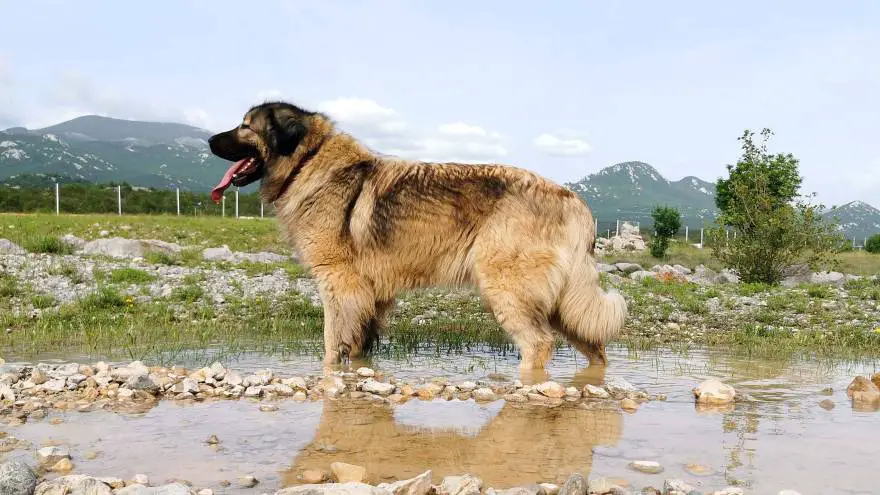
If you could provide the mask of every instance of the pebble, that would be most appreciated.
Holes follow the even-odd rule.
[[[360,466],[339,462],[334,462],[330,464],[330,469],[333,479],[339,483],[356,482],[363,482],[366,477],[366,469]]]
[[[558,495],[586,495],[588,490],[589,485],[586,479],[580,473],[575,473],[570,476],[560,490]]]
[[[639,406],[637,402],[629,398],[625,398],[620,401],[620,406],[624,411],[632,413],[638,410]]]
[[[825,399],[819,402],[819,406],[826,410],[831,410],[835,408],[835,402],[829,399]]]
[[[664,492],[680,492],[684,494],[690,494],[694,489],[693,487],[682,480],[678,479],[668,479],[664,481]]]
[[[50,471],[64,474],[69,472],[73,470],[73,465],[69,458],[63,458],[49,468]]]
[[[248,475],[238,477],[238,485],[243,488],[252,488],[256,486],[260,482],[254,476]]]
[[[593,398],[606,399],[610,398],[610,393],[603,388],[599,387],[590,384],[584,385],[583,393],[585,396]]]
[[[219,438],[215,435],[211,434],[206,441],[207,444],[214,445],[219,444],[220,442]]]
[[[360,367],[362,368],[358,368],[356,372],[358,376],[365,377],[371,377],[375,376],[375,372],[373,369],[365,367]]]
[[[322,483],[329,478],[325,472],[320,470],[304,470],[301,476],[301,481],[305,484],[315,484]]]
[[[553,381],[549,381],[538,384],[534,388],[541,394],[547,397],[556,398],[560,398],[564,397],[566,393],[565,388],[561,385]]]
[[[473,394],[474,399],[478,401],[493,401],[497,399],[496,395],[492,389],[483,387],[485,388],[479,388],[474,391]]]
[[[713,471],[711,467],[704,465],[693,463],[689,463],[684,465],[684,469],[690,474],[696,476],[706,476],[712,474]]]
[[[656,461],[632,461],[629,465],[631,468],[637,471],[650,474],[657,474],[663,472],[664,468]]]

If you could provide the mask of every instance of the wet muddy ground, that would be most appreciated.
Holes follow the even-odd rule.
[[[650,394],[665,394],[668,400],[647,402],[632,414],[605,405],[545,407],[496,401],[489,403],[440,399],[392,404],[350,398],[299,402],[294,400],[275,401],[278,411],[264,412],[249,399],[189,404],[165,400],[143,413],[51,411],[45,418],[0,428],[9,435],[32,443],[33,448],[4,453],[5,458],[33,456],[39,446],[57,444],[70,447],[75,473],[130,478],[141,472],[157,483],[180,478],[221,493],[263,493],[300,483],[299,475],[307,469],[329,470],[330,463],[338,461],[364,466],[370,483],[413,477],[431,468],[435,478],[469,472],[483,479],[486,487],[503,488],[538,482],[562,483],[572,472],[613,479],[637,491],[645,486],[662,487],[664,478],[682,478],[705,493],[734,484],[749,493],[775,493],[786,488],[806,493],[870,493],[877,490],[875,437],[880,434],[880,412],[853,408],[845,392],[854,375],[876,372],[880,363],[803,360],[758,360],[692,351],[687,356],[660,349],[635,355],[621,348],[609,348],[610,365],[604,370],[589,367],[569,350],[556,354],[546,376],[520,376],[516,356],[501,356],[474,348],[460,355],[438,356],[425,352],[404,360],[377,359],[368,364],[379,372],[407,381],[443,377],[453,382],[478,379],[538,381],[550,378],[565,386],[601,385],[608,378],[622,378]],[[223,363],[243,373],[267,368],[287,376],[321,374],[320,360],[307,356],[275,357],[246,353]],[[696,407],[691,389],[706,378],[719,378],[749,397],[747,401],[709,410]],[[649,475],[628,467],[632,461],[657,461],[663,472]],[[235,480],[244,475],[253,475],[261,482],[252,489],[237,488]],[[210,356],[199,354],[181,366],[201,366]],[[818,406],[826,398],[835,404],[831,410]],[[221,441],[215,446],[205,442],[212,434]],[[64,361],[88,362],[86,358],[72,357]]]

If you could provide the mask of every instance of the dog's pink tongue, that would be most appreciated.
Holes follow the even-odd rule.
[[[219,183],[212,189],[211,194],[212,199],[215,203],[219,203],[221,201],[223,193],[231,184],[233,177],[245,164],[250,159],[246,158],[235,163],[229,168]]]

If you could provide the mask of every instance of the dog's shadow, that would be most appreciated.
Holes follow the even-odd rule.
[[[330,464],[338,461],[365,467],[369,482],[378,483],[413,477],[431,469],[435,485],[445,476],[471,473],[481,478],[487,486],[502,488],[547,481],[563,482],[572,473],[579,472],[587,476],[591,470],[594,446],[615,446],[622,435],[622,413],[612,404],[592,403],[590,407],[568,404],[556,407],[539,406],[499,401],[481,405],[470,401],[422,401],[415,399],[399,406],[348,399],[325,400],[320,422],[312,441],[297,454],[288,470],[283,473],[284,487],[303,483],[300,477],[304,470],[329,471]],[[596,382],[601,370],[592,367],[582,370],[568,385]]]

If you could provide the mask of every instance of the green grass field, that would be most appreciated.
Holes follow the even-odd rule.
[[[58,306],[55,297],[0,270],[0,332],[0,353],[37,356],[58,351],[169,361],[181,353],[213,347],[229,354],[246,350],[321,354],[322,311],[297,294],[282,294],[273,301],[261,298],[231,297],[220,310],[205,296],[201,271],[188,276],[168,296],[142,303],[122,293],[123,288],[153,283],[154,276],[135,266],[91,271],[99,290],[80,300]],[[749,284],[710,286],[649,279],[642,282],[627,281],[616,284],[631,302],[629,322],[617,343],[636,349],[664,346],[683,350],[703,346],[756,355],[804,353],[820,356],[880,356],[880,311],[880,283],[868,280],[848,283],[844,289],[808,285],[792,289]],[[73,215],[0,215],[0,235],[34,251],[65,255],[68,251],[54,240],[69,233],[88,239],[97,238],[103,229],[111,236],[160,239],[188,246],[212,247],[227,244],[232,250],[285,252],[274,220],[205,217]],[[416,351],[442,354],[484,345],[500,352],[517,352],[507,336],[471,292],[432,290],[404,293],[401,306],[393,313],[387,337],[378,351],[384,355],[405,356]],[[710,251],[674,244],[665,263],[692,266],[701,263],[720,270]],[[255,277],[281,269],[290,280],[309,275],[296,263],[243,263],[234,267],[244,277]],[[840,254],[847,272],[869,275],[879,272],[880,256],[856,252]],[[190,268],[231,270],[232,264],[204,262],[200,257],[187,254],[170,259],[151,255],[146,261],[153,265],[182,265]],[[79,284],[85,275],[59,258],[50,271]],[[659,262],[646,253],[608,257],[603,262],[637,262],[647,268]],[[12,302],[43,312],[39,318],[31,317],[28,310],[14,314]],[[741,308],[744,299],[757,298],[762,305]],[[425,314],[434,315],[423,325],[411,320]],[[723,311],[709,311],[710,303]]]

